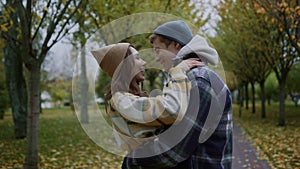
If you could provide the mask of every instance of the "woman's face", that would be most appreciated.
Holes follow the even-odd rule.
[[[144,76],[145,70],[146,62],[142,59],[139,57],[138,52],[137,50],[132,47],[130,47],[129,50],[131,51],[132,55],[131,57],[133,58],[133,63],[134,67],[133,70],[135,77],[134,75],[134,80],[138,83],[144,81],[145,79],[145,74]]]

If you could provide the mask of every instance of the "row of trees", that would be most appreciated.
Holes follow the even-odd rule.
[[[300,2],[296,0],[287,1],[283,0],[270,1],[266,0],[237,0],[233,1],[229,0],[223,2],[216,7],[220,15],[221,19],[216,30],[218,32],[217,37],[213,39],[214,43],[219,50],[222,60],[227,70],[233,73],[237,81],[237,86],[241,91],[243,86],[250,84],[254,93],[254,84],[259,83],[261,93],[262,117],[266,117],[265,108],[265,90],[264,86],[266,79],[272,71],[275,73],[279,86],[279,101],[280,101],[278,125],[282,126],[285,125],[284,101],[286,96],[286,83],[288,75],[291,69],[300,59],[299,55],[300,51],[300,41],[299,37],[300,27]]]
[[[139,25],[134,20],[130,20],[126,23],[113,22],[104,33],[99,28],[125,15],[142,12],[153,11],[173,14],[182,19],[190,21],[198,28],[205,24],[206,20],[201,22],[201,12],[188,2],[178,0],[174,1],[165,1],[145,2],[141,0],[136,1],[104,0],[82,0],[34,1],[30,0],[22,1],[13,0],[9,1],[2,0],[0,10],[1,39],[6,46],[3,46],[7,87],[14,119],[16,138],[27,138],[26,158],[24,168],[38,168],[38,124],[40,111],[41,67],[51,48],[62,39],[67,37],[76,50],[77,55],[81,56],[79,76],[81,105],[87,105],[86,92],[91,85],[88,84],[88,77],[85,71],[86,44],[92,35],[98,36],[99,46],[120,42],[116,36],[124,37],[125,41],[132,42],[138,49],[145,44],[145,36],[127,38],[133,33],[130,31],[137,31],[146,25],[148,18],[138,17],[138,22],[143,22],[145,25]],[[260,83],[262,96],[262,102],[264,106],[264,83],[270,72],[275,72],[280,88],[280,115],[279,124],[284,126],[284,90],[288,73],[299,58],[299,2],[295,0],[286,2],[282,0],[278,1],[258,0],[234,1],[226,0],[215,7],[222,19],[218,24],[217,37],[212,39],[213,43],[218,50],[227,71],[232,73],[231,77],[235,77],[238,85],[232,88],[240,88],[250,83],[253,87],[256,82]],[[80,106],[81,121],[87,123],[88,119],[87,107]],[[150,79],[158,76],[159,72],[148,71]],[[148,86],[153,86],[153,79]],[[153,26],[152,19],[148,24]],[[121,31],[127,34],[120,35]]]
[[[93,34],[102,26],[116,19],[128,14],[139,12],[153,11],[171,13],[189,20],[193,20],[196,16],[197,11],[195,10],[193,15],[190,11],[195,8],[187,2],[177,1],[167,1],[145,2],[141,0],[137,1],[97,0],[84,0],[76,1],[72,0],[44,1],[38,1],[28,0],[24,1],[14,0],[8,1],[2,0],[0,10],[1,39],[4,41],[4,56],[7,87],[9,93],[16,130],[15,129],[16,138],[27,138],[26,156],[24,166],[24,168],[38,168],[38,129],[39,115],[41,111],[40,107],[41,79],[41,66],[48,55],[51,48],[63,38],[69,37],[74,47],[80,51],[82,56],[80,77],[82,96],[82,102],[87,101],[85,94],[88,87],[85,69],[85,45],[88,38]],[[87,113],[87,107],[81,107],[82,113]],[[103,40],[102,44],[105,45],[112,42]],[[83,117],[83,121],[88,121],[88,117]]]
[[[86,5],[87,1],[58,1],[54,2],[50,1],[46,2],[42,1],[21,1],[14,0],[2,2],[3,6],[1,10],[1,36],[4,40],[6,45],[4,52],[5,59],[6,75],[12,108],[13,116],[15,120],[15,126],[22,124],[16,129],[21,131],[15,136],[18,138],[27,138],[27,143],[25,163],[24,168],[37,168],[38,158],[38,124],[40,111],[40,94],[41,66],[50,49],[60,40],[68,34],[70,29],[76,25],[74,15],[82,8]],[[25,71],[22,68],[26,69],[26,76],[24,76]]]

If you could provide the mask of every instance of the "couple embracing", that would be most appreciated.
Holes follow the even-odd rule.
[[[232,157],[232,105],[231,94],[228,88],[221,78],[206,65],[217,65],[219,60],[217,51],[208,44],[205,38],[198,35],[193,35],[188,25],[182,19],[165,23],[157,27],[149,38],[154,50],[156,61],[160,63],[168,74],[168,80],[163,89],[161,95],[149,96],[146,92],[142,91],[139,84],[145,80],[145,72],[146,62],[140,58],[137,50],[130,43],[121,43],[108,45],[92,52],[101,69],[112,78],[111,84],[105,95],[106,111],[111,120],[115,140],[127,154],[123,161],[122,169],[231,169]]]

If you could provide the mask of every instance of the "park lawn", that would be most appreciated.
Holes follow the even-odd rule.
[[[300,168],[300,107],[295,107],[295,105],[287,103],[285,107],[286,117],[286,126],[282,127],[277,127],[279,107],[278,103],[273,103],[273,106],[266,106],[267,117],[264,119],[261,118],[261,108],[259,104],[256,105],[256,113],[252,114],[252,108],[249,104],[249,109],[247,110],[243,107],[242,113],[242,117],[238,117],[238,109],[237,105],[233,105],[233,113],[234,119],[244,130],[252,141],[253,141],[254,145],[258,151],[261,158],[266,159],[272,168],[281,169],[289,169]]]
[[[70,108],[63,108],[61,109],[47,109],[40,115],[39,142],[39,164],[40,168],[89,168],[112,169],[121,168],[122,157],[109,153],[98,146],[88,137],[82,128],[74,112],[71,111]],[[14,139],[12,117],[10,113],[6,113],[4,120],[0,120],[0,168],[23,168],[22,166],[24,161],[25,147],[26,140],[18,140]]]
[[[81,127],[76,115],[68,108],[60,109],[47,109],[40,115],[39,146],[40,168],[96,168],[115,169],[121,166],[122,157],[109,153],[98,146],[88,137]],[[254,144],[259,151],[262,158],[267,160],[272,167],[277,169],[294,168],[300,168],[300,108],[293,105],[286,105],[286,120],[287,126],[283,127],[276,127],[278,116],[278,104],[274,104],[270,107],[267,106],[267,119],[260,119],[260,108],[258,104],[255,115],[251,113],[251,107],[247,110],[243,109],[241,118],[238,117],[238,107],[233,104],[233,111],[234,119],[246,132],[253,141]],[[0,120],[0,168],[22,168],[24,160],[24,154],[26,140],[17,140],[13,138],[13,125],[11,113],[6,113],[4,120]]]

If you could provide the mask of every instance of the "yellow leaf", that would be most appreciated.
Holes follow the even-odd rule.
[[[15,9],[11,6],[9,6],[7,7],[9,11],[14,12],[15,12]]]
[[[282,25],[278,25],[278,28],[280,32],[283,32],[283,28]]]
[[[72,14],[73,13],[75,12],[75,8],[71,8],[70,10]]]
[[[13,25],[14,24],[13,20],[10,20],[10,25]]]
[[[2,24],[4,25],[1,25],[1,30],[4,32],[8,32],[8,28],[7,28],[6,24]]]
[[[50,160],[51,162],[56,161],[58,160],[55,158],[51,158]]]

